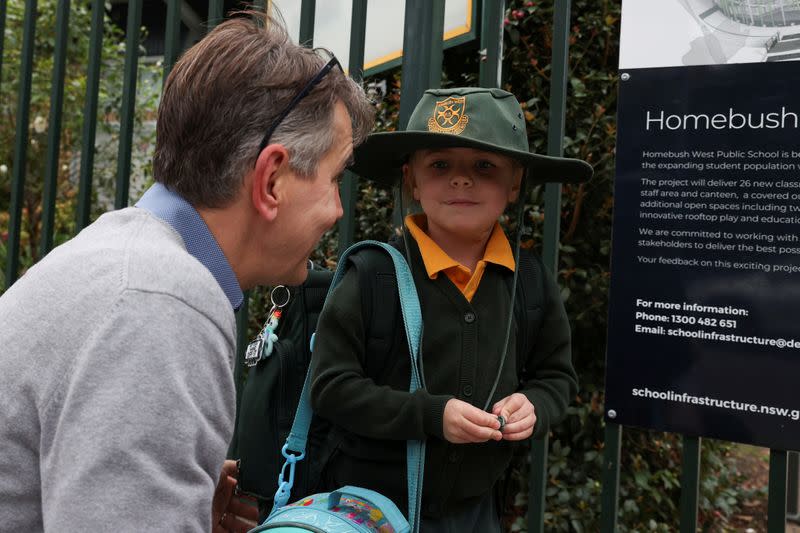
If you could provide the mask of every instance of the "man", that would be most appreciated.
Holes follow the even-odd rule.
[[[361,89],[344,75],[337,63],[289,42],[285,31],[270,19],[239,18],[222,23],[178,61],[166,82],[158,115],[153,171],[156,183],[134,207],[109,213],[33,267],[0,299],[0,531],[207,531],[247,529],[228,502],[236,469],[223,462],[234,424],[235,394],[232,372],[235,343],[234,310],[243,304],[243,290],[259,285],[300,283],[305,279],[307,259],[319,238],[342,214],[337,179],[372,126],[375,114]],[[212,497],[219,481],[212,519]]]

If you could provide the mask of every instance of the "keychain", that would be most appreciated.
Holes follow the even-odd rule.
[[[273,350],[275,341],[279,340],[275,333],[282,315],[282,308],[288,304],[291,295],[289,289],[282,285],[278,285],[271,291],[270,298],[272,306],[265,323],[262,327],[257,336],[247,347],[245,357],[245,362],[248,367],[256,366],[259,361],[270,356]],[[276,302],[276,294],[280,296],[282,291],[285,291],[285,298]]]

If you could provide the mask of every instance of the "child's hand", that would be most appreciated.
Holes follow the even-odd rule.
[[[463,401],[453,398],[448,401],[445,407],[443,418],[443,429],[445,440],[456,444],[485,442],[489,440],[502,440],[503,436],[499,430],[500,424],[496,417]]]
[[[502,433],[503,439],[512,441],[523,440],[529,437],[533,432],[534,425],[536,421],[535,409],[533,405],[526,396],[520,393],[515,393],[497,402],[494,406],[492,412],[496,416],[503,416],[506,422]]]

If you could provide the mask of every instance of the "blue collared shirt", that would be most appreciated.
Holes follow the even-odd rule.
[[[233,270],[222,250],[203,219],[194,207],[182,197],[160,183],[155,183],[135,205],[148,211],[168,224],[182,237],[187,251],[204,265],[212,274],[228,298],[234,310],[238,309],[243,301],[243,293]]]

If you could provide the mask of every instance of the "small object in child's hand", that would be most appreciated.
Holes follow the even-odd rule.
[[[504,417],[501,415],[499,416],[497,416],[498,421],[500,425],[499,430],[501,432],[503,431],[505,424],[506,426],[506,421]]]

